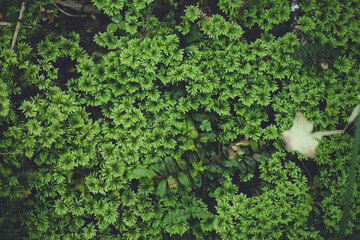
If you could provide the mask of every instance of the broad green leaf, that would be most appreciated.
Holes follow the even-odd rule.
[[[133,173],[138,176],[142,176],[151,178],[157,176],[157,175],[153,170],[147,169],[135,169],[134,168]]]
[[[156,194],[160,196],[160,197],[164,195],[166,190],[167,181],[165,179],[160,181],[156,191]]]
[[[186,176],[188,175],[182,172],[181,171],[178,175],[178,178],[179,182],[185,186],[189,186],[191,183],[190,179],[188,178],[190,177]]]

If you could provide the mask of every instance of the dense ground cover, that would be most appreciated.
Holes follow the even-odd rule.
[[[22,2],[17,0],[0,2],[2,19],[0,43],[0,238],[5,239],[333,239],[339,231],[354,136],[354,124],[349,125],[344,133],[322,138],[312,159],[295,152],[288,152],[281,134],[292,126],[295,115],[299,110],[314,126],[314,131],[332,131],[344,128],[354,108],[359,102],[360,84],[359,77],[360,21],[359,17],[360,1],[322,0],[289,1],[285,0],[250,1],[244,0],[197,1],[135,0],[131,1],[97,0],[91,1],[103,14],[94,16],[75,17],[88,14],[46,1],[27,1],[16,41],[12,44]],[[345,232],[349,239],[360,232],[360,212],[359,177],[357,173],[355,181],[352,205]]]

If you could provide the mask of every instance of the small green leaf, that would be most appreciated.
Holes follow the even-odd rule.
[[[156,191],[156,194],[160,196],[161,197],[165,194],[166,188],[167,183],[165,179],[160,181]]]
[[[197,152],[197,156],[198,156],[200,160],[205,162],[205,153],[203,149],[201,148],[199,148]]]
[[[66,175],[68,182],[70,182],[74,173],[73,171],[69,171],[69,173],[68,171]]]
[[[190,132],[190,136],[193,140],[194,139],[198,137],[198,131],[197,133],[196,129],[192,129]]]
[[[114,23],[110,23],[107,27],[108,30],[112,32],[116,32],[118,28],[118,25]]]
[[[178,178],[179,182],[185,186],[189,186],[191,184],[190,180],[187,175],[188,174],[186,174],[182,172],[181,171],[178,175]]]
[[[147,169],[135,169],[134,168],[133,173],[138,176],[142,176],[151,178],[157,176],[157,175],[153,170]]]
[[[207,136],[209,141],[212,141],[216,140],[216,134],[212,132],[208,133],[207,132]]]
[[[173,13],[172,9],[166,17],[166,21],[169,22],[173,21],[174,19],[174,15],[175,17],[174,11]]]
[[[208,139],[208,137],[206,135],[202,135],[199,140],[201,143],[207,143]]]
[[[191,140],[186,140],[188,141],[184,142],[184,145],[179,147],[181,148],[181,149],[185,151],[189,151],[188,150],[192,151],[196,151],[196,148],[193,140],[189,139]]]
[[[196,127],[194,123],[191,119],[187,119],[186,123],[185,121],[186,127],[185,128],[189,131],[195,129],[196,129]]]
[[[224,161],[224,166],[226,167],[230,167],[228,168],[233,167],[238,167],[239,163],[236,161]]]
[[[191,43],[192,43],[198,40],[196,36],[192,34],[189,35],[185,37],[185,41],[190,44]],[[197,47],[198,50],[198,46],[193,44],[194,45],[190,45],[190,47],[194,46]],[[194,32],[193,30],[191,33]]]
[[[197,174],[197,172],[195,171],[190,171],[190,176],[192,177],[195,187],[198,188],[201,186],[202,182],[201,174]]]
[[[316,215],[319,216],[321,215],[321,211],[319,210],[320,209],[315,206],[313,208],[313,209]]]
[[[197,51],[199,48],[199,46],[194,44],[192,45],[191,45],[187,47],[185,47],[185,51],[190,53],[193,52]],[[194,117],[193,119],[195,120]]]
[[[195,153],[191,153],[188,158],[188,162],[191,164],[195,162],[195,164],[198,160],[197,159],[197,155]]]
[[[185,95],[186,92],[183,90],[177,90],[174,95],[173,99],[177,99]]]
[[[211,123],[207,120],[203,120],[200,126],[200,128],[202,131],[206,131],[208,132],[212,130],[211,125]]]
[[[215,173],[222,173],[222,168],[217,165],[212,165],[209,170],[210,172]]]
[[[118,16],[114,16],[112,19],[112,20],[114,23],[118,23],[122,21],[122,15],[116,15]]]
[[[171,175],[167,178],[167,182],[168,184],[170,189],[175,188],[177,188],[178,185],[176,179],[172,176]]]

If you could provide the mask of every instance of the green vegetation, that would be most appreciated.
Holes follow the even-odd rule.
[[[90,33],[93,46],[85,43],[89,33],[80,28],[68,30],[60,21],[62,13],[52,4],[52,0],[42,1],[28,0],[13,50],[11,45],[20,11],[22,0],[0,2],[4,25],[0,27],[0,239],[244,239],[334,239],[337,235],[352,239],[360,233],[360,208],[358,138],[354,138],[355,123],[351,123],[344,133],[322,138],[313,159],[309,159],[295,152],[288,152],[282,140],[282,133],[291,127],[296,112],[300,111],[314,126],[314,132],[343,129],[355,106],[359,104],[360,82],[360,0],[305,0],[299,3],[298,33],[292,27],[293,13],[289,0],[228,0],[210,1],[136,0],[91,0],[105,15],[103,31]],[[43,21],[52,15],[54,23]],[[343,216],[344,204],[349,212]]]

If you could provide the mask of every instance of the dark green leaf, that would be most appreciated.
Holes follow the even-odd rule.
[[[252,173],[256,170],[255,169],[256,164],[255,160],[250,157],[246,156],[244,160],[247,166],[247,170]]]
[[[191,43],[197,41],[197,37],[193,35],[188,35],[185,39],[185,40],[187,43]],[[192,46],[197,46],[195,45],[189,45]]]
[[[195,153],[191,153],[189,156],[189,162],[190,164],[194,163],[198,161],[197,159],[197,155]]]
[[[257,161],[261,163],[267,161],[269,159],[266,155],[265,157],[265,154],[259,154],[257,153],[253,155],[253,158]]]
[[[197,152],[197,154],[200,160],[205,162],[205,153],[203,149],[201,148],[199,148]]]
[[[179,172],[179,170],[176,164],[171,157],[166,157],[165,159],[165,163],[168,170],[171,174],[173,174]]]
[[[259,147],[257,142],[253,140],[250,140],[250,145],[251,149],[255,152],[258,152],[259,151]]]
[[[195,129],[196,129],[196,127],[193,121],[191,120],[193,119],[187,119],[186,122],[186,129],[189,131]]]
[[[244,163],[242,161],[240,164],[239,162],[238,168],[241,174],[245,174],[246,172],[246,167]]]
[[[182,171],[187,171],[189,169],[189,165],[188,164],[185,160],[179,158],[179,159],[176,160],[179,167]]]
[[[204,115],[199,113],[194,113],[196,114],[192,114],[191,117],[194,121],[201,122],[204,120]]]
[[[185,95],[183,94],[187,93],[183,90],[180,90],[176,91],[173,98],[176,99],[180,98],[181,97]]]
[[[169,22],[173,21],[174,19],[174,15],[175,15],[173,11],[171,10],[167,16],[166,17],[166,21]]]
[[[166,167],[164,162],[161,158],[157,158],[159,159],[156,162],[156,167],[155,171],[159,173],[162,176],[167,174],[167,172]]]
[[[212,132],[211,132],[207,134],[208,140],[210,141],[214,141],[216,138],[216,134]]]

